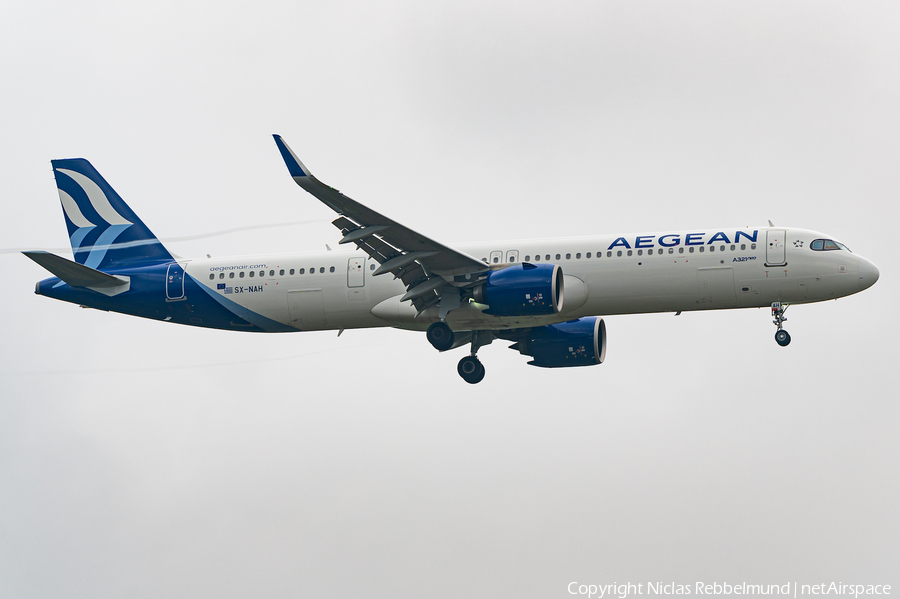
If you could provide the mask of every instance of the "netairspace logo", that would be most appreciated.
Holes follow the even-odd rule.
[[[797,598],[801,596],[844,596],[857,598],[861,596],[891,595],[891,586],[882,584],[846,584],[839,582],[812,584],[802,584],[795,582],[783,584],[717,583],[696,582],[692,584],[683,584],[672,582],[623,583],[599,584],[585,584],[575,581],[568,584],[567,589],[569,594],[583,597],[587,599],[600,599],[609,598],[626,599],[627,597],[644,595],[651,596],[689,595],[708,596],[777,596]]]

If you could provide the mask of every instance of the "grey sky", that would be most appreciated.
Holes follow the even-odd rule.
[[[460,351],[439,355],[421,335],[396,330],[257,336],[180,327],[79,308],[32,295],[45,271],[19,254],[0,254],[4,275],[0,380],[0,597],[318,596],[565,597],[568,582],[856,582],[900,585],[900,506],[895,230],[900,190],[900,7],[890,2],[569,2],[397,2],[185,3],[39,2],[10,4],[0,21],[3,206],[0,248],[57,248],[67,243],[49,159],[87,157],[160,238],[179,238],[238,227],[310,221],[170,244],[182,256],[317,250],[339,239],[328,209],[292,184],[269,134],[280,132],[318,178],[441,242],[775,224],[826,231],[878,265],[882,278],[871,290],[839,301],[790,308],[791,347],[778,348],[767,310],[610,317],[608,362],[593,368],[550,371],[526,366],[527,359],[497,342],[481,351],[488,377],[473,389],[454,372]]]

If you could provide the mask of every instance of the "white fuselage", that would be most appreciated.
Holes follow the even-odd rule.
[[[447,315],[447,323],[455,330],[519,328],[551,324],[586,316],[757,307],[770,306],[773,302],[804,303],[837,298],[861,291],[874,283],[878,272],[871,263],[847,250],[814,251],[811,242],[829,237],[809,230],[780,228],[740,229],[731,228],[711,231],[510,241],[452,246],[495,267],[521,262],[558,264],[565,274],[563,306],[558,315],[535,317],[500,317],[484,314],[484,305],[467,302]],[[399,302],[406,289],[403,283],[389,275],[371,276],[378,264],[360,251],[339,251],[193,260],[184,263],[186,274],[213,293],[240,307],[297,330],[343,329],[388,326],[422,330],[438,319],[438,306],[431,307],[418,317],[410,302]]]

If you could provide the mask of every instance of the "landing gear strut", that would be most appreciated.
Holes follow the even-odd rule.
[[[784,314],[789,304],[782,304],[779,302],[774,302],[772,306],[773,323],[777,326],[777,331],[775,335],[775,339],[778,344],[783,347],[787,346],[791,341],[790,333],[783,329],[783,323],[787,320]]]
[[[477,351],[481,346],[489,344],[493,339],[493,335],[491,331],[472,331],[471,350],[470,355],[462,358],[458,365],[458,373],[465,381],[471,384],[479,383],[485,377],[485,369],[476,355]]]

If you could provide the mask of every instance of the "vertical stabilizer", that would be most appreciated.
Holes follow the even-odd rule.
[[[156,237],[88,161],[84,159],[52,160],[57,186],[68,229],[72,249],[76,263],[98,270],[136,262],[153,262],[172,261],[172,256]]]

